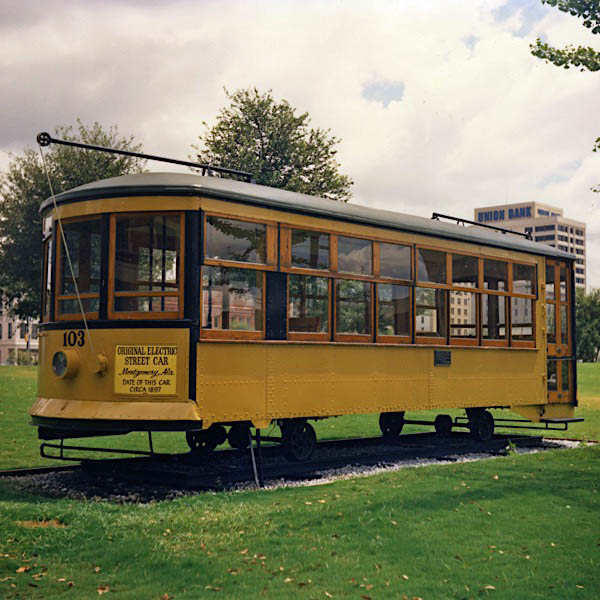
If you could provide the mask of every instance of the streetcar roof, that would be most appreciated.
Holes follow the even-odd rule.
[[[55,199],[57,204],[114,197],[159,195],[164,196],[206,196],[224,199],[236,202],[331,219],[356,223],[484,245],[510,249],[534,254],[574,260],[574,256],[545,244],[537,243],[520,236],[475,226],[467,227],[417,216],[369,207],[352,203],[345,203],[286,190],[228,179],[184,173],[161,173],[151,172],[110,178],[83,185],[57,195]],[[46,211],[54,204],[50,197],[41,204],[40,212]]]

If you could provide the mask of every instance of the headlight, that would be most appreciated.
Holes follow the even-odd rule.
[[[55,375],[59,378],[71,378],[77,373],[79,366],[79,358],[77,354],[74,350],[60,350],[55,353],[52,360],[52,369]]]

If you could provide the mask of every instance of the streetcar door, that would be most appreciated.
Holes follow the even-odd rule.
[[[572,266],[563,262],[546,260],[546,283],[545,287],[547,344],[547,389],[549,402],[568,403],[573,401],[574,367],[574,358],[575,350],[572,343],[572,294]]]

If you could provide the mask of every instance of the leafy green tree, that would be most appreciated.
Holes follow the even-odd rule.
[[[198,151],[197,158],[201,163],[234,168],[251,172],[257,183],[265,185],[346,202],[351,198],[350,187],[353,183],[349,177],[340,173],[336,147],[340,140],[330,134],[330,130],[309,128],[310,119],[308,113],[297,114],[294,108],[285,100],[277,103],[270,90],[262,95],[256,88],[238,90],[232,93],[225,91],[231,105],[221,109],[215,125],[210,128],[205,121],[206,134],[199,137],[201,144],[192,147]]]
[[[568,45],[562,49],[555,48],[537,37],[536,44],[530,44],[530,48],[533,55],[557,66],[568,69],[572,66],[578,68],[582,71],[600,71],[600,51],[590,47]],[[588,29],[594,34],[600,34],[600,0],[541,0],[543,4],[547,4],[556,8],[561,11],[582,19],[582,25]],[[595,141],[593,152],[600,150],[600,136]],[[594,191],[600,191],[600,187],[594,187]]]
[[[577,346],[577,357],[585,362],[595,362],[598,358],[600,351],[600,289],[594,290],[586,295],[583,289],[577,289],[576,296],[576,324]]]
[[[47,177],[38,149],[27,147],[20,156],[12,155],[7,171],[0,175],[0,301],[21,318],[34,318],[39,317],[41,272],[41,219],[38,211],[42,201],[51,196],[48,176],[55,194],[97,180],[129,173],[142,172],[145,162],[137,158],[121,156],[57,145],[52,145],[44,150],[45,161],[48,171]],[[139,152],[142,147],[131,137],[120,137],[115,125],[105,130],[98,122],[87,128],[79,119],[76,126],[58,126],[53,133],[56,138]]]

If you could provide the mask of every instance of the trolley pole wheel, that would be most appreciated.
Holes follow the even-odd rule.
[[[467,413],[469,420],[469,428],[473,438],[479,441],[487,441],[491,440],[494,434],[494,421],[493,417],[489,411],[482,409],[470,409]]]
[[[383,436],[388,439],[392,439],[399,436],[404,426],[404,412],[386,412],[380,414],[379,421],[379,426]]]
[[[291,461],[304,461],[309,459],[313,452],[316,446],[316,434],[314,428],[308,422],[300,420],[292,420],[282,425],[281,429],[282,435],[281,443],[284,456]]]

